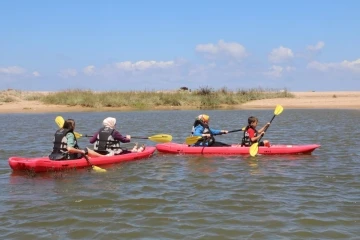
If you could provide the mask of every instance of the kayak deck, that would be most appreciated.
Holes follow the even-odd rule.
[[[89,167],[89,163],[84,158],[72,160],[65,160],[55,161],[51,160],[47,157],[31,158],[27,158],[15,156],[9,158],[8,162],[10,167],[15,171],[24,171],[28,170],[36,172],[59,171],[70,169],[74,169],[85,168]],[[145,159],[151,157],[157,148],[151,146],[147,146],[143,152],[135,153],[129,153],[121,155],[108,156],[98,157],[89,158],[91,163],[96,166],[107,165],[118,163],[126,161],[133,161],[141,159]]]
[[[207,154],[230,155],[242,155],[249,154],[250,147],[241,146],[236,144],[234,144],[228,147],[199,147],[189,146],[186,144],[181,144],[169,142],[171,143],[156,144],[156,149],[160,152],[164,153],[181,154]],[[258,154],[266,155],[289,154],[310,154],[317,148],[321,146],[317,144],[309,144],[307,145],[271,145],[270,147],[260,146],[259,149]]]

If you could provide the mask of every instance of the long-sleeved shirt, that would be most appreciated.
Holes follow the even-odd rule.
[[[200,125],[198,125],[194,128],[194,132],[193,135],[196,136],[202,136],[202,135],[204,132],[204,128],[203,126],[199,124]],[[217,130],[215,129],[209,128],[210,132],[215,135],[218,134],[222,133],[221,132],[221,130]]]
[[[66,134],[67,142],[67,146],[70,147],[75,147],[76,143],[75,138],[73,133],[68,133]]]
[[[119,132],[116,130],[114,130],[112,134],[112,135],[114,139],[114,140],[118,140],[123,143],[127,143],[130,142],[130,139],[129,139],[124,136]],[[94,143],[96,142],[98,134],[99,134],[99,131],[97,132],[93,135],[93,137],[88,141],[93,144]]]

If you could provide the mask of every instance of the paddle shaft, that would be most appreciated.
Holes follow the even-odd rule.
[[[86,154],[83,154],[84,157],[90,166],[93,167],[94,166],[90,161],[88,157],[87,158]]]
[[[138,139],[149,139],[149,137],[143,137],[131,136],[131,138]]]
[[[266,126],[264,130],[264,133],[265,133],[271,124],[274,119],[276,115],[274,114],[270,122],[270,125]],[[258,142],[260,142],[264,135],[264,134],[258,139],[257,143]]]
[[[149,137],[138,137],[134,136],[136,137],[131,136],[131,138],[138,139],[149,139]],[[90,135],[89,135],[85,135],[85,137],[94,137]]]
[[[233,130],[227,132],[230,133],[235,132],[244,131],[244,129],[236,129],[238,130]]]
[[[185,143],[188,143],[186,144],[191,145],[195,143],[203,137],[201,136],[190,136],[192,137],[188,137],[185,139]],[[239,129],[228,131],[228,133],[238,132],[240,131],[244,131],[245,129],[244,127],[243,129]],[[220,133],[218,134],[213,134],[216,135],[222,135],[226,133]]]
[[[239,129],[228,131],[228,133],[224,133],[214,134],[212,135],[221,135],[235,132],[244,131],[245,128],[241,129]]]

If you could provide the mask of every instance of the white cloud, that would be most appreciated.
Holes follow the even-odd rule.
[[[296,68],[294,67],[288,66],[284,68],[284,67],[276,65],[274,65],[269,68],[269,71],[265,72],[264,71],[264,76],[265,75],[276,78],[280,78],[283,74],[285,72],[291,72],[296,70]]]
[[[268,54],[268,59],[270,62],[277,63],[284,62],[288,60],[293,58],[294,57],[294,53],[293,52],[290,48],[286,48],[286,47],[281,46],[278,48],[273,49],[269,55]]]
[[[35,77],[40,77],[40,73],[37,71],[35,71],[31,74]]]
[[[95,72],[95,66],[91,65],[88,66],[83,69],[84,74],[85,74],[89,76],[93,75]]]
[[[25,73],[26,71],[26,69],[16,66],[9,66],[11,67],[6,67],[0,68],[0,73],[11,75],[21,75]]]
[[[74,77],[77,76],[77,71],[78,70],[74,69],[68,68],[70,69],[65,69],[59,72],[61,73],[59,75],[64,78]]]
[[[197,45],[195,49],[197,52],[205,54],[208,57],[212,58],[224,56],[230,57],[235,59],[240,60],[248,56],[248,54],[244,46],[238,43],[234,42],[226,42],[222,40],[218,40],[220,41],[216,44],[208,43],[210,44],[201,44]]]
[[[320,51],[325,45],[326,44],[322,41],[318,41],[316,45],[311,45],[307,46],[307,50],[314,52]]]
[[[360,72],[360,58],[354,61],[350,61],[344,60],[344,61],[340,63],[341,68],[346,69],[348,69],[352,71]]]
[[[175,62],[173,61],[142,61],[134,62],[134,63],[130,61],[124,61],[126,62],[121,62],[115,63],[115,67],[118,69],[126,71],[143,71],[149,69],[166,69],[175,66]]]
[[[359,72],[360,74],[360,57],[359,59],[352,61],[345,60],[341,62],[335,63],[323,63],[316,61],[314,61],[310,62],[307,66],[307,68],[325,72],[325,71],[332,70],[346,70],[354,72]]]

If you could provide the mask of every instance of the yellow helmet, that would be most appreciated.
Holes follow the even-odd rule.
[[[198,116],[197,119],[201,121],[201,122],[208,123],[210,118],[208,115],[202,114]]]

